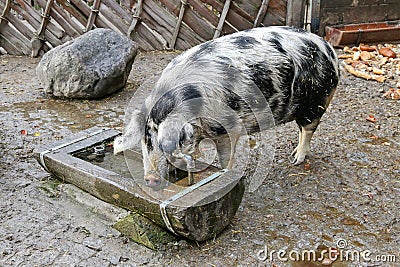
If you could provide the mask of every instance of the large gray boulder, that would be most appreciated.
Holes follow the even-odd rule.
[[[137,52],[138,47],[137,44],[126,37],[108,29],[96,29],[90,31],[75,39],[52,49],[45,54],[36,69],[37,75],[44,86],[47,93],[57,97],[78,98],[94,99],[108,95],[120,89],[125,85]]]

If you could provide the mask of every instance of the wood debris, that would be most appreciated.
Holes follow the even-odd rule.
[[[400,89],[391,88],[381,96],[384,98],[386,98],[394,100],[400,100]]]
[[[360,44],[359,46],[351,47],[344,47],[342,51],[344,52],[338,56],[344,64],[344,67],[346,71],[355,76],[368,80],[374,80],[382,83],[385,82],[390,85],[388,86],[400,88],[400,45],[390,44],[380,44],[376,45]],[[386,97],[393,99],[397,99],[397,91],[394,92],[390,91]],[[394,93],[394,98],[389,95]]]

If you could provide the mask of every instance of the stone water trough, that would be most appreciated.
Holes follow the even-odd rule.
[[[58,143],[37,149],[34,156],[46,170],[64,182],[70,183],[102,200],[128,210],[136,212],[148,218],[156,224],[179,236],[182,236],[191,240],[202,241],[213,238],[227,226],[235,214],[241,202],[245,188],[244,178],[232,171],[222,170],[212,166],[194,175],[195,184],[187,186],[187,177],[158,191],[140,185],[140,180],[136,181],[131,174],[143,175],[140,153],[134,151],[126,152],[124,156],[112,155],[112,144],[115,137],[122,133],[113,129],[91,128]],[[126,163],[129,161],[129,171]]]

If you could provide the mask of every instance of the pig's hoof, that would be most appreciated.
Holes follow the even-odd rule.
[[[293,157],[297,154],[298,146],[292,151],[291,156]]]
[[[294,156],[294,159],[292,160],[292,164],[297,165],[299,165],[304,162],[306,157],[309,152],[303,151],[301,149],[297,149],[297,148],[292,152],[292,156]]]
[[[295,165],[299,165],[304,162],[306,155],[298,155],[297,157],[297,154],[293,160],[292,159],[292,164]]]

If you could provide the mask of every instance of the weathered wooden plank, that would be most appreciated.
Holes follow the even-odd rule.
[[[0,20],[0,29],[3,24],[7,24],[7,21],[4,19],[9,12],[11,8],[11,0],[5,0],[4,8],[3,9],[1,13]]]
[[[328,1],[324,0],[326,1],[321,1],[321,8],[333,8],[346,7],[355,6],[353,5],[359,1],[349,0],[342,0]]]
[[[85,26],[87,22],[85,15],[77,8],[68,1],[66,0],[56,0],[63,8],[65,10],[70,14],[66,16],[72,15],[80,24],[81,22],[82,28],[79,30],[83,32],[84,28],[84,24]]]
[[[395,5],[389,5],[367,6],[360,6],[356,8],[347,7],[343,9],[343,21],[345,24],[350,23],[365,22],[369,22],[386,21],[395,20],[399,19],[400,15],[400,4]]]
[[[149,25],[149,27],[155,30],[162,35],[165,39],[170,40],[172,36],[172,30],[176,22],[176,18],[171,14],[154,1],[145,1],[144,4],[143,20]],[[191,47],[200,43],[206,41],[196,34],[189,28],[185,24],[182,27],[176,43],[176,48],[178,49],[185,50]]]
[[[100,13],[117,28],[121,33],[125,35],[127,32],[129,28],[128,22],[127,22],[123,20],[107,6],[102,3],[101,2],[100,9]]]
[[[37,29],[41,26],[40,25],[42,19],[40,14],[28,3],[23,0],[16,0],[17,3],[26,11],[27,15],[33,18],[34,18],[34,20],[39,22],[39,26],[35,26],[35,29]],[[51,32],[58,40],[63,38],[65,36],[65,32],[61,29],[55,25],[51,22],[49,22],[47,26],[50,33]]]
[[[132,40],[138,43],[140,48],[146,51],[156,50],[163,50],[165,49],[161,43],[155,38],[148,28],[143,25],[146,24],[142,22],[136,26],[136,30],[132,32],[131,36],[131,40]]]
[[[253,26],[254,27],[259,27],[261,23],[264,19],[267,12],[268,7],[269,3],[269,0],[263,0],[263,1],[260,7],[255,20]]]
[[[400,5],[395,6],[389,5],[381,5],[373,7],[367,6],[352,7],[340,8],[329,8],[321,9],[321,20],[330,23],[321,23],[320,30],[322,34],[324,25],[343,24],[351,24],[363,22],[372,22],[383,21],[398,20],[400,17]]]
[[[85,30],[86,32],[91,30],[94,24],[95,19],[96,21],[97,13],[98,15],[101,0],[94,0],[93,5],[91,9],[91,13],[90,13],[87,24],[85,28]]]
[[[182,22],[186,7],[188,3],[187,4],[187,0],[181,0],[181,4],[179,13],[177,22],[175,27],[173,33],[172,37],[170,41],[170,48],[173,49],[175,48],[176,39],[177,39]]]
[[[53,5],[50,14],[52,18],[53,19],[58,22],[58,23],[64,30],[68,36],[75,38],[82,34],[83,33],[82,28],[83,27],[80,27],[72,20],[70,15],[66,13],[67,12],[57,5]],[[43,8],[47,5],[46,4],[45,0],[36,0],[37,4]]]
[[[233,12],[237,13],[239,16],[243,18],[247,21],[251,23],[254,22],[255,18],[255,16],[251,14],[246,12],[246,11],[241,8],[240,3],[244,3],[240,1],[239,2],[235,1],[234,0],[232,7],[231,7]]]
[[[3,24],[1,30],[1,35],[3,35],[5,39],[12,43],[14,47],[15,47],[19,50],[25,55],[30,55],[31,50],[30,47],[30,40],[25,37],[17,31],[9,26],[9,24]]]
[[[269,5],[267,12],[267,14],[264,19],[262,24],[265,26],[276,25],[286,25],[287,5],[283,1],[279,0],[270,0]]]
[[[213,34],[213,29],[212,25],[211,25],[205,21],[190,8],[187,8],[183,17],[183,20],[190,28],[204,39],[208,40],[212,38]],[[181,1],[179,0],[160,0],[160,1],[168,10],[174,14],[174,15],[179,16],[180,9],[180,5]],[[188,1],[189,4],[195,1]]]
[[[127,33],[127,36],[131,39],[133,40],[134,38],[134,32],[136,28],[138,23],[141,19],[141,17],[140,17],[143,10],[143,0],[138,0],[135,11],[132,17],[133,17]]]
[[[399,1],[397,0],[365,0],[361,1],[347,0],[339,0],[331,1],[323,0],[325,1],[321,1],[321,8],[349,8],[353,7],[356,8],[364,6],[370,6],[373,10],[374,6],[383,5],[391,5],[393,9],[394,8],[399,5]]]
[[[226,19],[228,22],[232,24],[235,28],[239,30],[243,30],[251,28],[252,28],[253,23],[241,16],[237,13],[238,9],[233,6],[235,6],[234,2],[232,5],[232,9],[228,12]],[[210,5],[214,7],[217,11],[221,13],[223,9],[223,4],[217,1],[211,0],[201,0],[202,2]],[[252,21],[255,19],[251,20]]]
[[[120,18],[124,20],[129,24],[131,23],[132,19],[132,15],[119,5],[118,5],[117,1],[113,0],[102,0],[103,5],[104,4],[116,12]],[[139,3],[141,0],[137,2]]]
[[[20,50],[14,46],[14,44],[7,39],[0,33],[0,46],[4,48],[7,52],[8,54],[21,56],[25,54]]]
[[[5,17],[17,30],[29,40],[30,40],[34,37],[34,33],[19,19],[17,17],[10,13],[7,13]],[[45,52],[49,50],[50,48],[45,42],[42,47]]]
[[[220,20],[219,21],[213,37],[213,39],[220,37],[221,31],[225,22],[226,17],[229,10],[231,4],[231,0],[225,0],[225,3],[222,11],[220,16]]]
[[[288,0],[287,3],[286,25],[302,28],[304,24],[305,4],[305,0]]]
[[[46,28],[50,21],[50,12],[54,1],[52,0],[48,0],[42,16],[42,20],[39,29],[38,29],[36,34],[31,39],[31,49],[32,47],[31,57],[37,57],[41,48],[45,42],[45,32]]]
[[[207,20],[207,22],[211,24],[214,30],[217,26],[219,20],[217,15],[211,10],[207,8],[205,4],[200,0],[189,0],[190,5],[193,6],[194,11]],[[236,31],[235,29],[228,24],[225,23],[223,27],[223,32],[226,33],[232,33]],[[205,38],[207,39],[211,39],[211,37],[209,38]],[[213,34],[214,33],[210,34],[213,35]]]
[[[85,25],[87,24],[87,19],[90,15],[91,11],[90,7],[84,2],[80,0],[71,0],[71,2],[84,16],[84,20],[86,21],[82,24]],[[95,22],[95,25],[102,28],[112,28],[113,25],[109,25],[101,16],[98,16],[98,18]]]
[[[18,14],[22,15],[24,19],[30,23],[33,28],[39,28],[40,24],[40,17],[33,9],[30,5],[25,4],[24,7],[21,7],[12,3],[12,9],[16,11]],[[46,33],[46,40],[53,46],[57,46],[62,44],[62,41],[56,35],[55,36],[51,30],[47,30]],[[65,35],[65,31],[61,36],[62,37],[66,36]],[[26,11],[27,8],[30,12]],[[20,1],[22,0],[17,0]]]

